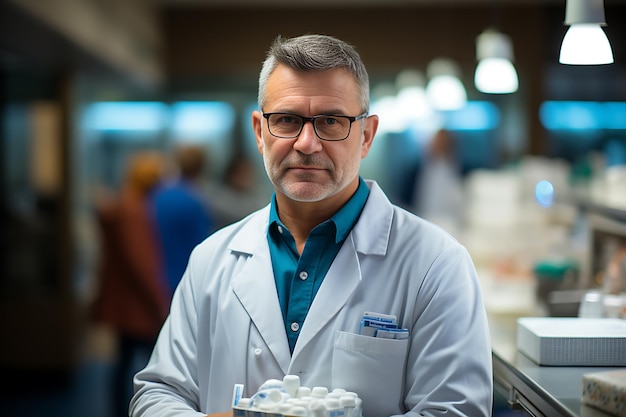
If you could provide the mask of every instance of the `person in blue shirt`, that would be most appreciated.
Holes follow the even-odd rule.
[[[420,416],[445,416],[486,417],[491,415],[493,388],[489,330],[476,270],[466,249],[443,229],[391,203],[377,183],[359,176],[360,161],[368,155],[378,126],[379,116],[369,114],[369,77],[356,49],[342,40],[327,35],[306,35],[294,38],[277,37],[270,49],[259,76],[258,110],[252,111],[252,126],[260,154],[275,191],[268,205],[235,223],[218,230],[194,249],[148,365],[135,376],[135,393],[129,409],[132,417],[199,416],[232,416],[233,386],[243,383],[245,397],[253,396],[266,381],[296,375],[304,387],[340,388],[357,394],[362,401],[363,417]],[[376,337],[376,333],[360,331],[365,312],[395,318],[402,338]]]
[[[165,266],[167,279],[172,293],[175,289],[185,270],[189,256],[194,247],[214,231],[215,221],[207,202],[207,197],[202,190],[201,184],[206,165],[206,156],[202,147],[193,145],[185,145],[177,149],[175,155],[178,171],[177,179],[165,183],[154,193],[153,202]]]

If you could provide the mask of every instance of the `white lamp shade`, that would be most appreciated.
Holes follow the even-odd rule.
[[[573,24],[566,33],[561,46],[559,61],[560,63],[574,65],[592,65],[609,64],[614,62],[612,50],[608,38],[600,26],[600,24],[586,23],[580,24]]]
[[[398,111],[403,119],[409,124],[412,122],[432,116],[432,109],[423,87],[407,87],[398,92],[396,99]]]
[[[397,75],[395,84],[398,91],[396,98],[397,110],[400,114],[401,118],[405,121],[407,126],[414,122],[425,117],[430,117],[432,114],[432,109],[425,94],[425,75],[420,71],[412,68],[408,68],[403,70]]]
[[[467,99],[467,95],[464,87],[460,80],[455,76],[449,75],[439,75],[429,81],[426,89],[426,93],[429,101],[432,105],[434,109],[447,111],[460,109],[465,106]]]
[[[519,83],[517,73],[512,63],[513,55],[512,43],[509,37],[493,29],[487,29],[477,37],[476,46],[477,58],[479,62],[475,72],[474,79],[476,88],[483,93],[500,94],[512,93],[518,91]]]
[[[433,109],[447,111],[460,109],[464,107],[467,101],[467,94],[464,86],[458,76],[460,70],[454,61],[444,58],[437,58],[430,62],[427,68],[427,74],[430,79],[426,87],[426,95],[433,108]]]
[[[479,62],[476,70],[474,79],[476,88],[483,93],[498,94],[504,94],[516,92],[519,87],[519,83],[516,71],[512,63],[508,60],[504,58],[485,58]]]

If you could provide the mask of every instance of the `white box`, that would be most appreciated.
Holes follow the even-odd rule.
[[[517,323],[517,349],[539,365],[562,366],[626,366],[626,320],[605,318],[536,317],[530,318],[518,318]]]

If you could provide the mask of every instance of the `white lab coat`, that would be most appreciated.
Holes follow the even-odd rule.
[[[299,375],[302,385],[345,389],[356,392],[363,401],[364,417],[455,415],[476,417],[490,415],[492,396],[492,367],[488,327],[476,273],[467,251],[454,239],[437,227],[391,204],[375,182],[368,182],[371,192],[360,218],[333,262],[310,308],[292,355],[290,353],[274,281],[267,238],[269,206],[214,234],[196,248],[173,299],[169,317],[163,327],[150,362],[135,378],[136,393],[131,403],[133,417],[198,416],[230,409],[234,384],[245,384],[245,396],[250,396],[269,378],[281,379],[286,374]],[[358,334],[361,316],[366,311],[397,315],[400,326],[410,330],[410,340],[379,339]]]

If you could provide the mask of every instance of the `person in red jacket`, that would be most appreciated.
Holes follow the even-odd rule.
[[[127,416],[129,400],[132,394],[132,375],[146,363],[169,307],[169,296],[162,264],[161,250],[158,244],[157,232],[149,199],[150,195],[162,178],[162,158],[154,152],[143,152],[131,156],[119,195],[100,199],[96,203],[96,213],[100,227],[101,255],[98,274],[100,287],[94,306],[95,320],[109,326],[116,333],[118,340],[118,353],[113,381],[115,417]]]

